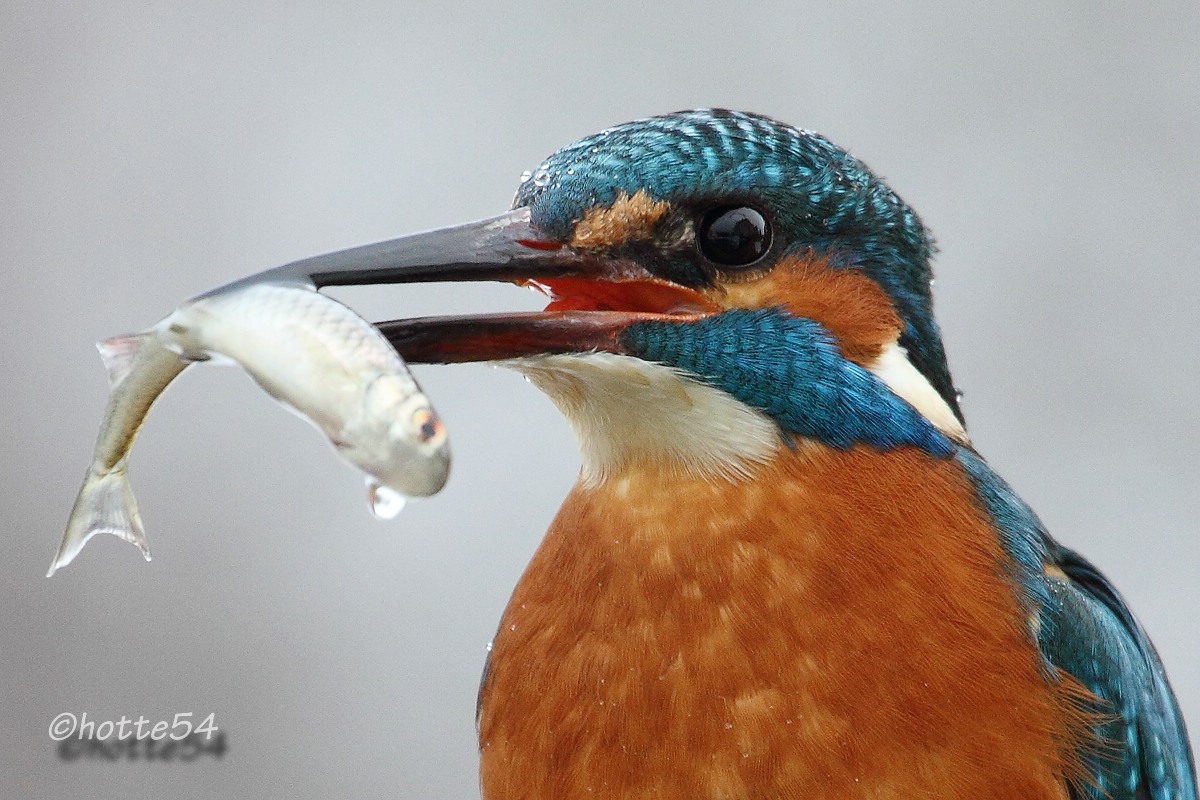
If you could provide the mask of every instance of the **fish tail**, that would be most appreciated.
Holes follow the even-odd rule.
[[[104,472],[90,471],[81,488],[70,516],[62,542],[46,576],[51,577],[56,570],[70,563],[94,534],[110,533],[136,546],[148,562],[151,558],[141,519],[133,492],[127,477],[125,462],[123,458],[113,469]]]

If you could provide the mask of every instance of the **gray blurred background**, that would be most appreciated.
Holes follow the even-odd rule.
[[[571,433],[549,403],[516,375],[476,365],[417,370],[451,428],[456,464],[448,489],[385,525],[369,517],[360,480],[305,423],[281,411],[238,370],[201,368],[186,373],[151,416],[130,468],[156,559],[147,566],[132,547],[104,536],[51,581],[43,578],[89,456],[107,391],[94,340],[151,325],[185,297],[235,277],[301,257],[503,211],[522,171],[572,139],[635,117],[706,104],[754,110],[821,131],[866,160],[919,210],[939,238],[937,308],[975,442],[1064,541],[1088,554],[1114,579],[1158,644],[1191,725],[1200,731],[1200,535],[1197,311],[1200,259],[1200,3],[773,3],[740,10],[732,3],[481,4],[469,9],[410,3],[141,3],[47,0],[0,9],[0,317],[3,327],[4,554],[0,582],[0,797],[477,798],[473,703],[486,646],[508,595],[579,467]],[[231,748],[223,759],[170,764],[60,762],[46,728],[62,710],[101,719],[214,712]],[[538,297],[510,286],[461,286],[348,289],[336,294],[371,318],[540,307]]]

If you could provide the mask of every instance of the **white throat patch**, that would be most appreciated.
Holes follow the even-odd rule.
[[[748,477],[755,466],[769,461],[783,443],[778,428],[770,418],[720,390],[698,381],[678,369],[628,356],[605,353],[536,356],[498,362],[524,374],[560,408],[574,429],[583,457],[582,480],[595,486],[627,465],[640,462],[673,465],[682,473],[737,479]]]

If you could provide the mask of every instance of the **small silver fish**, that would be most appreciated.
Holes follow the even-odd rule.
[[[450,457],[445,428],[396,351],[375,327],[342,304],[307,287],[275,284],[239,284],[189,300],[155,326],[141,333],[109,339],[98,344],[110,381],[110,394],[91,464],[73,508],[65,534],[47,576],[71,562],[93,535],[105,531],[137,546],[147,560],[151,560],[140,515],[127,476],[126,458],[151,406],[170,382],[194,361],[237,362],[267,393],[323,430],[342,457],[368,474],[368,498],[376,515],[386,518],[398,513],[406,496],[428,496],[440,490],[447,479]]]

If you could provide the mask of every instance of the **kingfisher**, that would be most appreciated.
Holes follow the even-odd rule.
[[[751,113],[701,108],[612,126],[562,149],[523,176],[510,211],[488,219],[310,258],[263,273],[260,278],[328,285],[493,280],[532,286],[551,299],[543,312],[395,320],[378,324],[406,360],[429,363],[491,361],[520,371],[551,398],[573,426],[583,456],[580,476],[512,594],[492,643],[478,699],[481,792],[485,800],[604,798],[953,798],[1197,800],[1195,766],[1181,713],[1153,645],[1111,583],[1085,558],[1059,543],[970,443],[932,307],[931,236],[915,212],[863,163],[822,136]]]

